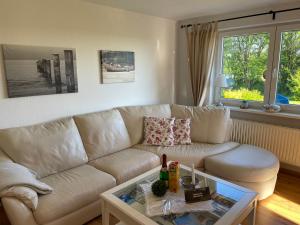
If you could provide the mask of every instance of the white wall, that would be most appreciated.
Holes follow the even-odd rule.
[[[186,39],[185,34],[185,29],[181,29],[180,26],[185,24],[196,23],[203,23],[223,19],[251,14],[267,12],[271,10],[278,10],[292,8],[296,7],[300,7],[300,3],[293,4],[287,4],[274,6],[267,8],[263,8],[256,10],[247,11],[227,14],[205,17],[192,18],[190,19],[179,21],[177,24],[177,50],[175,87],[176,99],[176,103],[181,104],[193,105],[192,96],[191,87],[188,68],[187,59]],[[281,23],[292,22],[300,21],[300,11],[288,12],[277,14],[277,19],[273,21],[271,15],[262,16],[230,21],[224,22],[219,23],[219,31],[229,30],[241,28],[263,26],[271,24]],[[214,91],[214,87],[212,83],[211,88],[211,92],[208,96],[212,97]]]
[[[7,98],[6,83],[4,73],[3,64],[0,65],[0,128],[27,125],[63,117],[70,115],[107,109],[115,106],[162,103],[173,103],[174,92],[173,84],[175,69],[175,22],[170,20],[158,18],[97,5],[84,0],[0,0],[0,44],[12,44],[63,47],[71,47],[76,48],[77,60],[77,69],[79,88],[79,93],[18,98]],[[136,81],[132,83],[112,84],[100,84],[99,64],[97,50],[101,49],[112,50],[128,50],[135,51]]]

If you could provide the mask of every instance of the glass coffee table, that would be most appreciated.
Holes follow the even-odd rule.
[[[160,166],[111,189],[101,194],[102,210],[102,225],[110,225],[110,216],[112,215],[121,221],[121,224],[132,225],[213,225],[224,225],[239,224],[245,221],[249,224],[255,225],[255,215],[257,200],[257,193],[253,191],[226,181],[199,171],[195,171],[196,177],[199,181],[199,187],[209,186],[212,198],[209,202],[209,209],[204,209],[200,207],[199,210],[194,207],[191,211],[191,207],[181,207],[179,212],[174,213],[172,210],[164,210],[162,215],[148,216],[146,208],[145,193],[141,187],[146,184],[150,184],[159,178],[159,174]],[[180,164],[180,176],[191,175],[191,168]],[[183,188],[181,185],[179,193],[183,193]],[[174,200],[171,207],[175,207]],[[164,197],[161,199],[164,201]]]

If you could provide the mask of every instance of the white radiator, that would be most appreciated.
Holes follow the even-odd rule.
[[[258,146],[266,149],[271,151],[278,157],[281,162],[291,165],[299,167],[300,165],[300,129],[296,129],[284,127],[250,121],[240,120],[233,119],[233,128],[231,134],[231,140],[237,142],[244,144],[250,144]]]

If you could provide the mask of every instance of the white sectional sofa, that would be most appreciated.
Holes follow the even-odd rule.
[[[194,164],[200,169],[205,171],[205,164],[211,169],[208,171],[226,179],[227,174],[217,173],[210,166],[214,164],[218,165],[223,162],[218,158],[206,162],[208,158],[218,156],[222,158],[222,154],[232,151],[238,151],[236,155],[241,156],[239,148],[248,149],[247,154],[251,154],[251,146],[244,146],[229,140],[231,123],[229,110],[223,108],[209,107],[190,107],[165,104],[161,105],[122,107],[106,111],[86,114],[47,123],[26,127],[0,130],[0,162],[14,162],[22,165],[35,172],[37,179],[47,184],[53,188],[53,192],[45,195],[39,195],[37,208],[33,210],[29,208],[20,200],[14,197],[2,197],[2,204],[12,225],[73,225],[85,223],[101,214],[101,209],[99,197],[100,193],[128,180],[153,168],[160,164],[160,157],[163,153],[167,154],[169,160],[177,160],[186,165]],[[189,145],[180,145],[172,147],[148,146],[142,144],[143,136],[143,120],[144,116],[192,118],[191,138],[193,143]],[[279,164],[277,158],[269,152],[264,151],[264,156],[269,163],[260,165],[260,169],[270,172],[262,179],[259,175],[259,170],[255,170],[257,175],[250,178],[250,187],[260,192],[263,199],[273,193],[275,182],[261,182],[272,179],[276,181]],[[237,162],[235,177],[228,177],[228,179],[239,184],[239,179],[233,179],[246,176],[256,167],[255,161],[252,168],[248,167],[251,162],[247,161],[245,167]],[[238,166],[242,166],[243,170],[239,176]],[[256,150],[260,153],[260,149]]]

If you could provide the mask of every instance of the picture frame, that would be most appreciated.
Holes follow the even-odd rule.
[[[101,80],[101,84],[121,83],[134,82],[135,80],[135,53],[131,51],[116,51],[104,50],[100,50],[99,53],[100,62]]]
[[[14,45],[3,44],[2,47],[3,56],[5,71],[5,75],[7,83],[8,97],[10,98],[32,96],[70,93],[74,93],[78,92],[77,70],[76,61],[76,50],[73,48],[51,47],[36,46]]]

